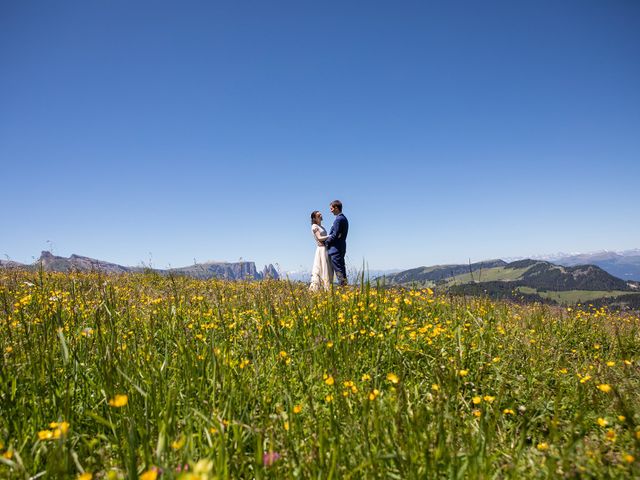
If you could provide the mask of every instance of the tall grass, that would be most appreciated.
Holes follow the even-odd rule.
[[[640,475],[639,377],[639,317],[602,311],[574,311],[535,305],[524,306],[478,299],[435,297],[430,290],[391,290],[369,284],[312,295],[304,285],[275,281],[251,282],[204,281],[152,275],[103,276],[96,274],[0,272],[0,478],[77,478],[250,478],[417,478],[632,477]]]

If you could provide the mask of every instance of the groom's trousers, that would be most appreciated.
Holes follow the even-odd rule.
[[[347,279],[345,262],[344,255],[337,252],[333,254],[329,254],[329,258],[332,264],[333,270],[337,277],[338,283],[341,285],[347,285]]]

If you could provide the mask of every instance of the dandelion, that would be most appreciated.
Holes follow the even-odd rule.
[[[380,392],[378,389],[374,389],[374,390],[370,392],[368,397],[370,401],[373,401],[379,396]]]
[[[399,382],[399,378],[395,373],[389,372],[386,377],[388,381],[394,384],[396,384]]]
[[[118,408],[125,406],[128,404],[128,396],[125,394],[116,394],[113,398],[109,400],[108,404],[113,407]]]
[[[601,417],[599,417],[596,422],[599,426],[604,427],[608,425],[609,424],[607,420]]]
[[[285,431],[289,431],[290,427],[289,422],[287,421],[285,421],[283,425],[283,427]]]
[[[473,415],[477,418],[481,416],[482,414],[482,412],[480,410],[476,409],[475,408],[472,412]]]
[[[181,435],[177,440],[171,443],[171,447],[175,450],[179,450],[180,449],[185,445],[186,441],[186,437],[183,435]]]
[[[485,395],[483,398],[484,401],[488,403],[493,403],[496,397],[495,396]]]
[[[591,377],[590,375],[586,375],[580,379],[580,383],[583,384],[587,382],[591,379]]]
[[[371,376],[370,375],[365,373],[365,374],[362,375],[361,380],[364,381],[369,381],[371,380]]]
[[[432,384],[431,389],[436,392],[440,390],[440,386],[437,384]]]
[[[614,361],[607,361],[606,364],[608,367],[612,367],[616,365],[616,362]]]
[[[94,474],[87,472],[80,474],[77,476],[77,480],[92,480]]]
[[[617,417],[620,422],[624,422],[626,419],[627,418],[623,415],[620,415]]]
[[[158,471],[155,469],[150,469],[141,474],[139,477],[140,480],[156,480],[158,476]]]
[[[515,413],[513,409],[506,408],[503,410],[503,414],[506,415],[515,415]]]
[[[330,403],[332,402],[334,398],[333,395],[329,394],[325,396],[325,401],[326,403]]]
[[[599,390],[605,393],[609,393],[611,390],[611,386],[607,384],[601,384],[596,387],[599,389]]]
[[[629,454],[625,454],[623,458],[624,458],[624,461],[628,463],[632,463],[635,461],[635,457],[633,455]]]
[[[334,378],[331,376],[326,376],[325,374],[325,378],[324,382],[328,385],[330,386],[334,385]]]
[[[473,404],[476,405],[480,404],[482,402],[482,398],[479,396],[474,396],[472,400]]]
[[[48,440],[53,438],[53,432],[50,430],[42,430],[38,432],[38,439],[41,440]]]
[[[293,407],[293,413],[295,414],[299,414],[302,410],[302,406],[299,404],[298,404]]]
[[[617,437],[616,433],[613,429],[610,429],[606,432],[605,436],[608,441],[615,442],[615,441]]]
[[[542,442],[537,444],[537,449],[540,451],[546,451],[550,448],[549,447],[548,443],[544,442]]]
[[[468,375],[469,371],[467,370],[459,370],[458,374],[460,377],[464,377]]]

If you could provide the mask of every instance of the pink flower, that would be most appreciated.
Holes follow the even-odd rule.
[[[271,466],[272,465],[278,460],[282,457],[281,456],[278,452],[269,451],[271,452],[264,453],[263,456],[263,465],[267,467]]]

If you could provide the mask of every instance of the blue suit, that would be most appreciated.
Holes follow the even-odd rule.
[[[345,285],[347,282],[346,268],[345,264],[346,242],[349,226],[348,221],[344,214],[340,213],[336,217],[325,243],[330,261],[341,285]]]

